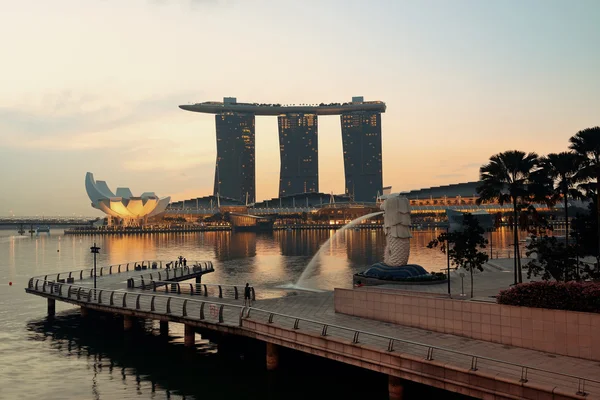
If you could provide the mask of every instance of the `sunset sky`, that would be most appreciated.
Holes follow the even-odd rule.
[[[182,111],[177,105],[233,97],[245,102],[288,103],[345,102],[356,96],[387,102],[387,111],[383,116],[383,181],[395,191],[477,180],[479,167],[494,153],[510,149],[547,153],[566,150],[568,138],[583,128],[600,125],[600,0],[413,0],[304,0],[300,1],[272,0],[0,0],[0,215],[101,215],[90,207],[83,183],[87,170],[112,187],[129,186],[135,195],[148,190],[178,200],[212,194],[216,149],[214,116]],[[279,148],[276,117],[256,117],[256,178],[258,200],[278,196]],[[344,189],[340,117],[319,117],[320,190],[341,193]]]

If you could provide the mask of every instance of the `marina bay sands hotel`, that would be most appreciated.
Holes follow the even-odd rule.
[[[340,115],[344,158],[345,192],[357,202],[375,202],[377,194],[382,192],[382,158],[381,113],[386,111],[386,104],[380,101],[364,101],[363,97],[353,97],[351,102],[313,105],[295,105],[240,103],[234,98],[227,97],[221,102],[208,102],[178,106],[184,110],[216,115],[217,154],[213,194],[249,202],[255,202],[255,116],[277,116],[278,120],[281,165],[280,170],[279,197],[310,192],[319,192],[318,149],[318,115]]]

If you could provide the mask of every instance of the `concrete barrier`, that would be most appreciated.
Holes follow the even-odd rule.
[[[336,312],[361,317],[477,339],[552,353],[600,361],[600,341],[592,339],[592,332],[600,330],[600,314],[513,306],[451,299],[441,297],[423,296],[415,293],[371,290],[366,290],[360,289],[335,289],[334,302]]]

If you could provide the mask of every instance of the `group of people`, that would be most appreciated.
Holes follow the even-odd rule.
[[[175,261],[174,267],[177,268],[178,266],[183,267],[187,266],[187,259],[182,256],[180,256],[179,255],[178,260]]]
[[[179,256],[174,262],[170,262],[166,264],[166,267],[167,269],[173,266],[173,268],[182,267],[186,267],[187,265],[187,259],[182,256]]]

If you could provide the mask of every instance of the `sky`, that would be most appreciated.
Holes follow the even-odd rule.
[[[216,145],[214,116],[180,110],[177,105],[234,97],[243,102],[296,104],[349,101],[353,95],[386,102],[387,110],[382,119],[384,185],[398,191],[477,180],[479,168],[495,153],[516,149],[544,154],[566,150],[570,136],[585,128],[600,125],[600,2],[596,0],[363,0],[19,0],[0,0],[0,215],[97,215],[85,193],[84,178],[88,170],[113,187],[130,187],[134,194],[150,191],[179,200],[212,194]],[[276,117],[256,117],[256,179],[258,200],[277,197],[279,176],[279,149]],[[319,117],[320,191],[343,193],[344,185],[340,117]]]

